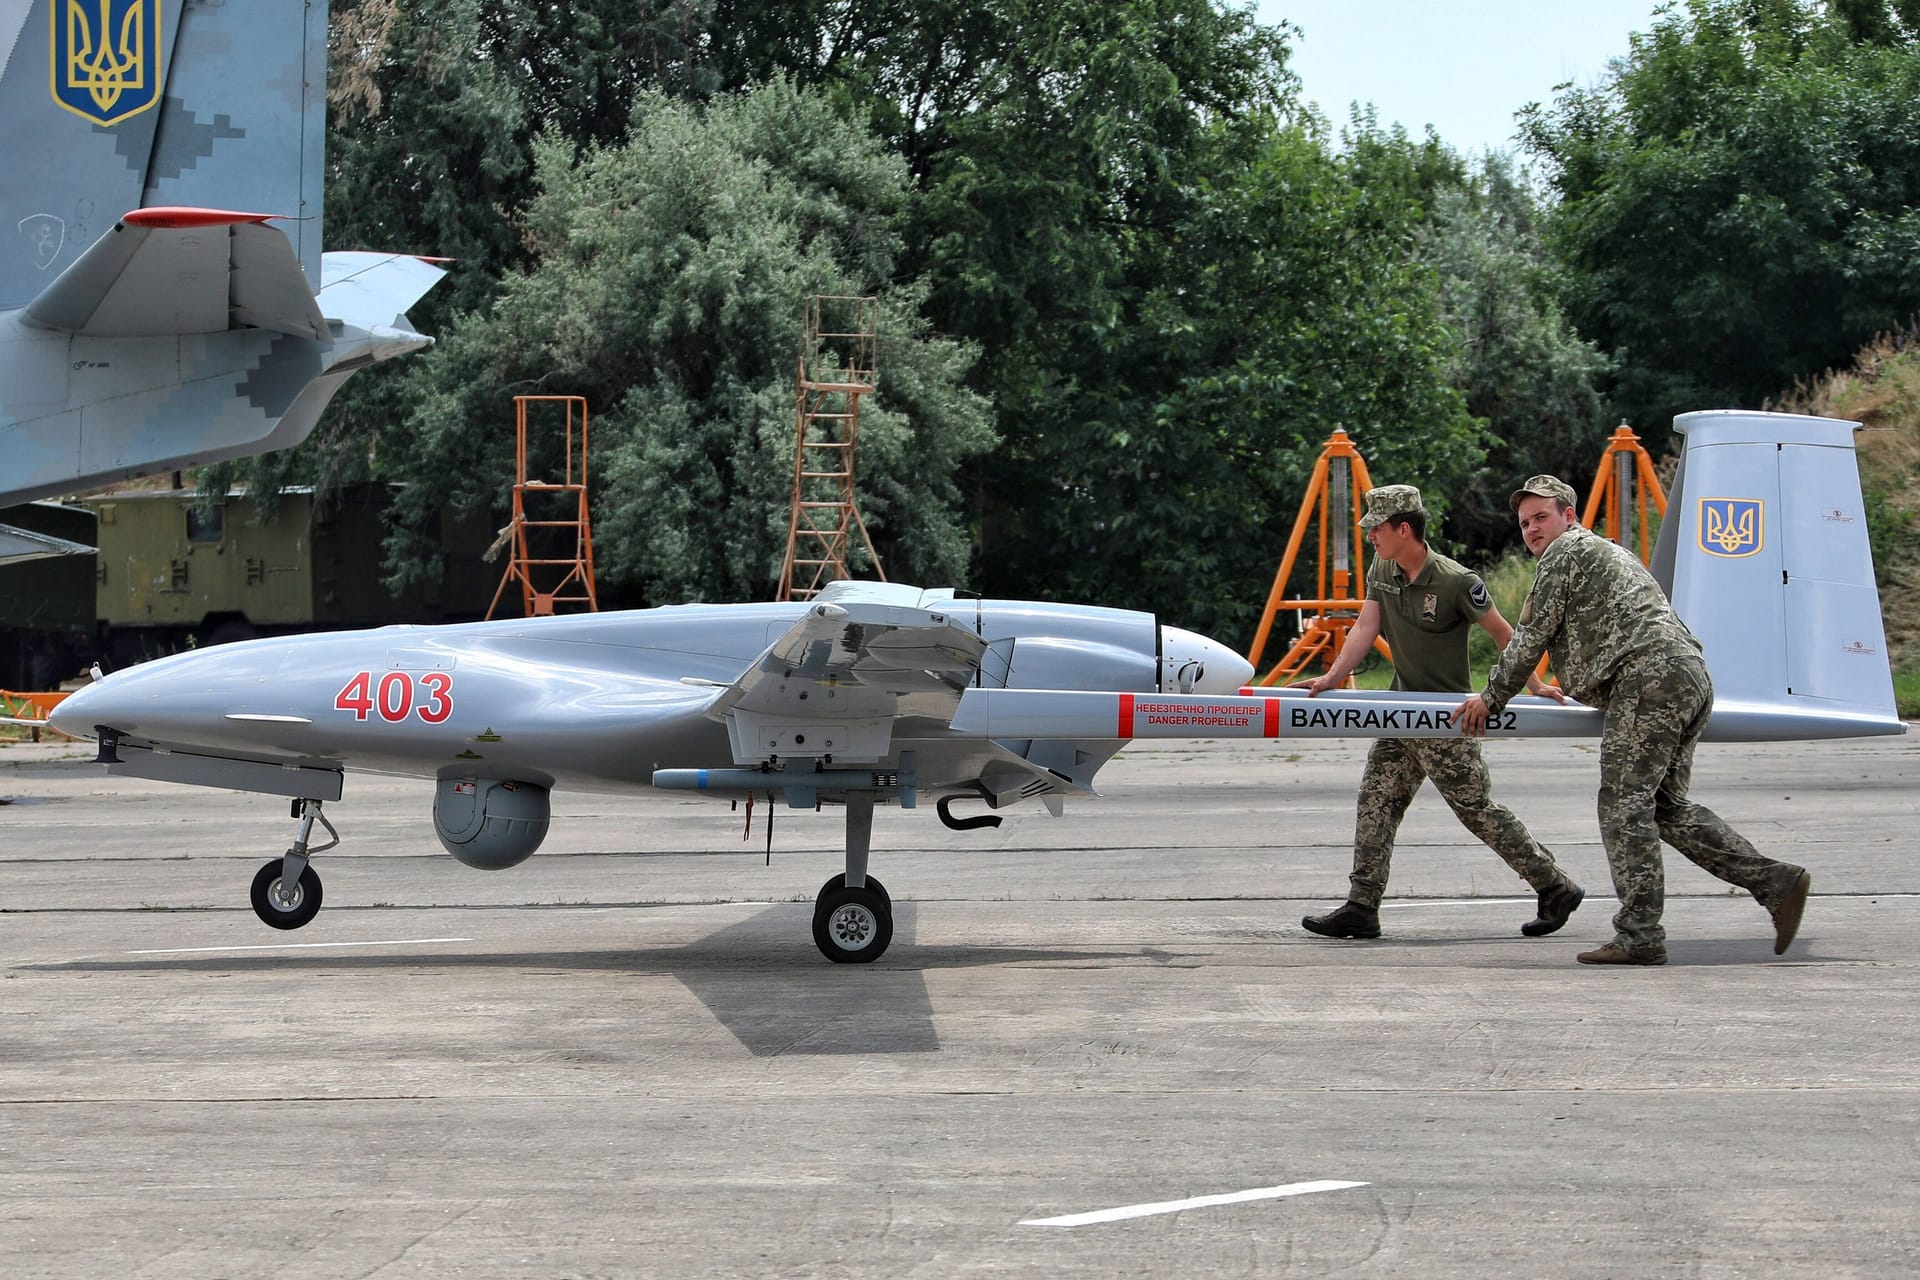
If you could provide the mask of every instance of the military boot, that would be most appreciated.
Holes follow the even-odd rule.
[[[1667,956],[1664,948],[1657,952],[1640,953],[1630,952],[1616,942],[1609,942],[1601,947],[1587,952],[1580,953],[1575,957],[1579,963],[1594,965],[1635,965],[1658,966],[1667,964]]]
[[[1348,901],[1335,910],[1320,916],[1307,916],[1302,919],[1302,926],[1313,933],[1328,937],[1370,939],[1379,938],[1380,930],[1377,909]]]
[[[1810,874],[1802,871],[1781,901],[1769,910],[1776,929],[1774,955],[1783,954],[1794,939],[1798,930],[1810,890]]]
[[[1569,881],[1538,893],[1537,917],[1521,926],[1522,935],[1533,937],[1549,935],[1562,928],[1584,899],[1584,891],[1577,885]]]

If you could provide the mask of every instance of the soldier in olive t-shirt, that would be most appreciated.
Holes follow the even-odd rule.
[[[1414,485],[1390,485],[1369,490],[1361,523],[1376,554],[1367,576],[1367,601],[1331,669],[1307,685],[1311,697],[1342,683],[1370,649],[1376,636],[1384,635],[1393,653],[1396,690],[1464,693],[1470,689],[1468,630],[1477,622],[1503,647],[1512,633],[1479,576],[1426,547],[1424,503]],[[1420,783],[1430,778],[1462,823],[1519,873],[1538,894],[1537,917],[1521,925],[1523,934],[1540,937],[1560,929],[1584,896],[1512,812],[1491,799],[1489,774],[1475,740],[1455,738],[1378,738],[1369,753],[1358,797],[1354,857],[1347,903],[1328,913],[1302,919],[1307,930],[1329,937],[1370,938],[1379,936],[1378,907],[1385,890],[1396,831]],[[1529,681],[1535,692],[1548,692],[1537,680]]]

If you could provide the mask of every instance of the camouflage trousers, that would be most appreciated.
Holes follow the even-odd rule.
[[[1712,687],[1704,662],[1697,658],[1661,656],[1625,668],[1616,676],[1605,706],[1598,817],[1621,910],[1613,918],[1617,944],[1634,955],[1665,957],[1662,839],[1714,876],[1748,891],[1764,907],[1771,908],[1792,886],[1804,869],[1765,857],[1715,813],[1686,799],[1694,750],[1712,708]]]
[[[1532,838],[1524,825],[1509,809],[1491,800],[1490,778],[1477,741],[1459,737],[1422,739],[1383,738],[1375,741],[1369,753],[1358,797],[1353,870],[1350,876],[1349,901],[1376,909],[1385,891],[1396,832],[1421,782],[1430,779],[1465,827],[1497,853],[1538,892],[1568,881],[1548,851]]]

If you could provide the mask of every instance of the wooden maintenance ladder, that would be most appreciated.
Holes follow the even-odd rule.
[[[584,396],[515,396],[517,431],[517,466],[512,501],[512,520],[503,535],[511,539],[512,557],[486,615],[492,619],[510,582],[520,582],[524,616],[553,616],[563,604],[585,604],[585,611],[597,611],[587,483],[588,408]],[[535,403],[558,403],[564,411],[563,478],[556,483],[528,480],[528,409]]]
[[[1359,525],[1365,492],[1372,487],[1363,458],[1344,431],[1336,427],[1317,460],[1248,658],[1257,671],[1276,616],[1283,611],[1304,614],[1301,634],[1275,666],[1257,679],[1258,686],[1288,684],[1310,665],[1330,666],[1341,650],[1365,600],[1364,571],[1358,550],[1365,540]],[[1284,593],[1310,524],[1318,522],[1317,597],[1310,599],[1285,600]],[[1376,637],[1374,648],[1388,658],[1392,657],[1384,641]]]
[[[878,307],[876,298],[813,295],[804,304],[797,382],[796,448],[788,538],[776,600],[810,600],[831,581],[853,577],[848,562],[856,529],[873,573],[883,582],[886,577],[855,502],[855,468],[860,398],[875,391]]]

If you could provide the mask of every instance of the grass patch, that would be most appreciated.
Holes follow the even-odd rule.
[[[1920,719],[1920,668],[1909,668],[1894,675],[1894,689],[1897,712],[1902,719]]]
[[[1496,607],[1510,626],[1517,626],[1518,615],[1537,574],[1537,560],[1527,552],[1512,552],[1486,569],[1482,576]],[[1471,629],[1469,639],[1469,658],[1478,689],[1500,651],[1485,630],[1476,625]]]

